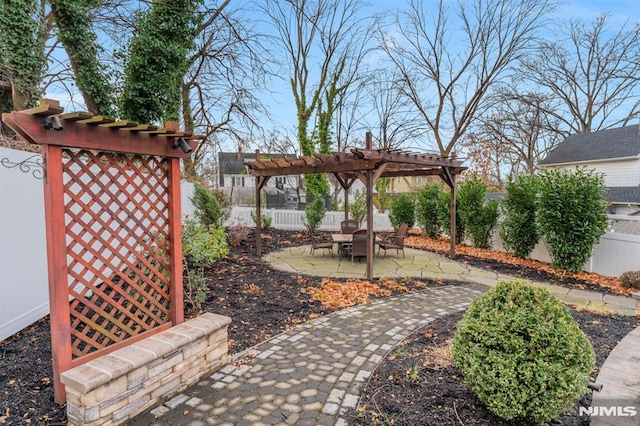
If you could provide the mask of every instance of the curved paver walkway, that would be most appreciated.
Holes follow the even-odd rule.
[[[604,410],[591,417],[591,426],[635,426],[640,425],[640,327],[635,329],[623,338],[611,352],[605,361],[598,375],[596,382],[602,384],[604,388],[599,392],[594,392],[592,398],[592,407],[604,407]],[[634,409],[635,416],[629,411],[630,407]]]
[[[135,419],[131,425],[262,425],[266,424],[325,425],[347,425],[343,415],[349,408],[355,408],[359,397],[359,389],[388,351],[415,329],[442,315],[466,309],[472,299],[484,291],[487,287],[470,285],[433,288],[420,292],[382,300],[333,313],[261,344],[253,349],[254,357],[227,367],[150,412]]]
[[[275,337],[253,348],[250,354],[243,354],[228,366],[128,424],[133,425],[256,425],[279,424],[314,425],[347,425],[344,412],[357,406],[360,388],[377,365],[390,350],[416,328],[442,315],[466,309],[471,300],[499,281],[513,277],[468,266],[430,252],[405,248],[406,257],[398,256],[376,257],[373,275],[389,277],[422,277],[466,280],[468,285],[433,288],[424,291],[381,300],[337,312]],[[308,245],[270,254],[264,258],[275,267],[296,273],[326,276],[363,278],[365,265],[327,255],[310,257]],[[581,290],[572,290],[543,283],[533,283],[547,288],[566,303],[590,307],[630,315],[640,311],[634,299]],[[627,379],[640,372],[635,359],[634,369],[627,369]],[[640,330],[635,341],[636,355],[640,349]],[[610,355],[614,360],[617,347]]]

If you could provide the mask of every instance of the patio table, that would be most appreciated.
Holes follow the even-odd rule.
[[[338,244],[338,253],[343,253],[344,247],[348,247],[352,241],[353,234],[343,234],[331,234],[332,240],[333,242]],[[382,240],[377,236],[374,230],[374,245],[380,243]]]

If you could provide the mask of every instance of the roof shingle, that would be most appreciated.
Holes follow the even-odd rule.
[[[640,127],[635,125],[618,128],[609,129],[588,133],[584,133],[571,135],[550,152],[546,158],[538,164],[545,165],[582,162],[609,159],[638,156],[640,155]]]

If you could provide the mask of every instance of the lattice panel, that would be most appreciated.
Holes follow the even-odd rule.
[[[63,149],[63,166],[64,202],[67,250],[68,289],[70,304],[71,342],[73,356],[77,358],[169,322],[169,255],[167,247],[169,231],[168,207],[168,160],[160,157]]]

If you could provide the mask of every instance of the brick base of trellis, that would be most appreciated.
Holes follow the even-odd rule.
[[[61,380],[66,388],[68,421],[70,425],[118,425],[145,411],[160,402],[176,394],[206,375],[218,370],[228,363],[227,350],[227,326],[232,321],[229,317],[208,313],[198,317],[69,370],[61,374]]]

